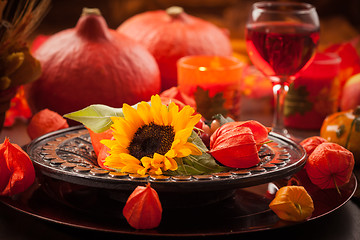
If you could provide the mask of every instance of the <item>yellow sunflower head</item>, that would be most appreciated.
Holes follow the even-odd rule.
[[[192,143],[188,141],[195,125],[201,118],[200,114],[193,115],[194,109],[187,105],[179,111],[179,107],[173,102],[167,106],[162,104],[159,96],[157,95],[151,97],[151,105],[145,101],[138,104],[136,109],[126,104],[123,105],[123,109],[124,117],[112,117],[113,124],[111,128],[113,132],[113,140],[102,140],[101,142],[110,148],[110,154],[105,160],[104,166],[123,172],[143,174],[155,174],[159,175],[168,170],[174,171],[178,168],[175,158],[185,157],[191,155],[202,155],[201,151]]]

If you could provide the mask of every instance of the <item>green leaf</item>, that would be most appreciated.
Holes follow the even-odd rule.
[[[164,173],[167,175],[199,175],[203,174],[203,172],[190,165],[189,165],[183,161],[185,159],[181,158],[180,159],[176,159],[178,165],[178,169],[175,171],[168,171]]]
[[[175,171],[167,171],[166,174],[173,175],[197,175],[206,174],[225,171],[229,169],[228,168],[218,165],[214,159],[211,155],[207,153],[203,153],[202,155],[190,155],[187,157],[181,158],[176,160],[178,164],[178,169]]]
[[[179,168],[175,171],[168,171],[164,174],[171,175],[197,175],[206,174],[224,171],[228,170],[228,168],[219,165],[211,155],[212,154],[207,153],[208,149],[202,141],[200,137],[193,131],[191,135],[188,140],[197,146],[202,153],[202,155],[190,155],[186,157],[182,158],[177,158],[176,160]]]
[[[226,118],[221,114],[217,114],[211,118],[218,120],[220,124],[220,126],[221,126],[229,122],[234,122],[234,120],[230,117],[226,117]]]
[[[75,112],[69,113],[64,115],[64,117],[77,121],[83,124],[88,128],[97,133],[103,132],[110,128],[112,123],[111,117],[117,116],[120,117],[124,117],[123,113],[122,108],[113,108],[105,105],[98,104],[94,105],[91,105],[81,110]]]
[[[196,145],[201,152],[207,152],[208,150],[208,149],[199,136],[195,131],[192,131],[192,133],[190,137],[188,138],[188,142],[190,142]]]

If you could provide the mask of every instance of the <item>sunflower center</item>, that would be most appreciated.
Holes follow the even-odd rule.
[[[169,125],[164,126],[155,124],[152,122],[151,124],[145,125],[141,127],[136,131],[132,140],[128,148],[130,154],[138,159],[140,159],[145,156],[152,158],[155,152],[156,153],[163,155],[167,153],[170,150],[175,137],[175,134],[173,126],[167,126]]]

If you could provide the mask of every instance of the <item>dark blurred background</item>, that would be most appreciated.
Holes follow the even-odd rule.
[[[82,7],[95,7],[100,9],[110,28],[116,28],[126,19],[138,13],[151,10],[164,9],[175,5],[183,7],[187,13],[207,20],[221,27],[228,28],[233,39],[242,39],[244,34],[244,29],[245,23],[249,9],[254,0],[100,0],[52,0],[51,8],[44,20],[37,30],[35,34],[51,34],[64,29],[74,27],[82,11]],[[360,34],[360,0],[316,0],[307,2],[315,5],[321,20],[321,45],[349,40]]]

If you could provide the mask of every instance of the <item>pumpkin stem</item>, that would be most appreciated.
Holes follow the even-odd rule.
[[[354,120],[352,120],[349,131],[348,135],[346,139],[346,141],[344,147],[347,148],[348,148],[349,143],[350,141],[352,130],[354,126],[356,121],[357,121],[357,117],[355,116]]]
[[[76,26],[76,31],[78,35],[92,41],[107,40],[111,38],[111,34],[108,30],[108,28],[107,24],[105,20],[102,16],[100,10],[96,8],[83,8],[83,11],[81,16]]]
[[[101,11],[97,8],[85,8],[87,7],[83,8],[82,13],[81,17],[82,16],[95,15],[102,16]]]
[[[184,11],[185,10],[181,7],[177,6],[173,6],[168,8],[167,7],[166,12],[167,14],[172,17],[175,18],[179,17],[181,13],[182,14]]]
[[[298,203],[294,203],[295,207],[299,210],[299,214],[302,215],[302,208],[300,204]]]
[[[360,105],[359,105],[354,109],[353,114],[356,115],[360,115]]]

